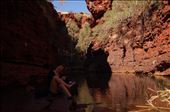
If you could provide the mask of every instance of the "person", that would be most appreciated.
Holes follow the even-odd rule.
[[[70,88],[76,83],[74,82],[73,82],[69,84],[68,84],[64,81],[66,78],[67,77],[63,76],[64,68],[66,68],[62,65],[60,65],[52,71],[54,75],[53,75],[50,85],[50,91],[52,94],[56,94],[58,91],[58,90],[62,89],[66,94],[68,97],[69,98],[73,97],[72,96],[71,91],[70,93],[69,88]]]

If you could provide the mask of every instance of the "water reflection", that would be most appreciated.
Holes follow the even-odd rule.
[[[153,90],[157,90],[158,88],[155,83],[155,81],[148,77],[138,77],[134,75],[118,74],[113,74],[110,81],[109,82],[110,91],[110,95],[112,106],[113,109],[118,111],[120,110],[122,112],[122,111],[126,111],[128,108],[128,106],[133,105],[146,103],[144,102],[148,99],[146,99],[146,95],[149,93],[148,88],[152,88]]]
[[[91,97],[90,91],[87,85],[87,81],[85,79],[80,85],[78,88],[78,95],[76,99],[77,99],[77,103],[78,105],[83,104],[88,105],[86,109],[85,107],[85,111],[88,112],[92,112],[93,108],[93,105],[89,105],[89,104],[93,104],[94,103],[93,100],[92,95]]]
[[[108,81],[109,87],[107,90],[108,91],[103,92],[102,89],[92,88],[88,89],[86,81],[83,83],[82,83],[79,89],[79,96],[80,100],[85,99],[89,101],[83,101],[80,103],[92,103],[94,104],[88,107],[92,109],[85,112],[126,112],[131,110],[138,109],[134,106],[139,105],[143,105],[143,106],[147,104],[146,100],[147,101],[152,94],[153,96],[153,91],[151,90],[157,91],[164,88],[165,86],[168,88],[170,87],[166,86],[169,84],[170,84],[170,82],[168,79],[164,81],[162,78],[161,81],[154,78],[148,77],[142,77],[136,76],[132,74],[125,74],[119,73],[115,74],[112,74],[112,75],[109,82]],[[163,85],[161,83],[163,82],[167,84],[167,85]],[[170,105],[167,105],[167,108],[170,108]],[[82,97],[80,97],[81,94]]]

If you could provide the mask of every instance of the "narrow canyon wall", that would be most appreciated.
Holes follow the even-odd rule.
[[[1,33],[0,50],[1,62],[0,60],[1,68],[1,74],[0,85],[4,86],[15,83],[19,83],[24,85],[28,83],[31,76],[36,76],[40,79],[47,75],[52,65],[57,65],[63,62],[73,60],[69,57],[72,53],[73,44],[68,35],[68,32],[66,26],[66,21],[70,18],[75,19],[73,14],[60,15],[55,11],[53,6],[51,3],[44,1],[18,1],[8,0],[1,2]],[[170,74],[170,33],[169,14],[170,8],[168,2],[164,2],[159,8],[153,5],[148,11],[141,16],[130,18],[121,23],[118,31],[110,35],[108,42],[103,45],[104,49],[109,52],[108,62],[112,68],[112,72],[157,72],[161,72],[161,74]],[[98,1],[86,0],[87,6],[96,21],[102,17],[105,12],[111,8],[112,0],[106,0]],[[87,21],[94,27],[94,20],[83,16],[80,21],[76,21],[79,28]],[[95,23],[102,24],[97,22]]]
[[[69,45],[70,41],[67,37],[67,32],[65,27],[65,23],[60,20],[58,15],[51,3],[44,1],[20,1],[8,0],[6,1],[2,1],[0,5],[1,5],[1,42],[0,46],[1,52],[1,74],[0,85],[5,86],[16,82],[24,85],[28,83],[31,76],[35,76],[40,77],[40,81],[43,76],[46,76],[49,70],[52,65],[56,65],[60,63],[65,60],[69,60],[65,58],[67,58],[69,54]]]
[[[170,74],[170,26],[169,21],[170,7],[168,1],[163,1],[162,5],[158,6],[154,3],[148,10],[137,17],[135,17],[129,18],[121,23],[118,29],[118,31],[113,33],[110,37],[108,42],[104,44],[104,46],[105,50],[109,52],[109,54],[108,61],[112,69],[112,72],[149,72],[157,74],[166,75]]]
[[[108,62],[112,68],[112,72],[144,72],[149,73],[149,72],[161,75],[165,75],[170,74],[170,26],[169,21],[170,21],[169,17],[170,11],[169,1],[156,1],[154,2],[148,1],[146,5],[145,9],[140,15],[140,11],[138,14],[128,18],[124,20],[120,20],[117,27],[114,31],[110,32],[109,37],[101,42],[101,47],[103,47],[109,54],[108,58]],[[94,19],[93,24],[91,28],[91,33],[95,33],[95,27],[103,24],[103,18],[105,13],[110,10],[114,10],[111,8],[114,7],[111,0],[86,0],[87,7],[91,13]],[[107,27],[112,27],[111,25]],[[103,35],[105,35],[104,33],[103,31]]]

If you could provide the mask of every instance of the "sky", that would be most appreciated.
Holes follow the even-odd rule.
[[[89,13],[88,9],[87,8],[85,0],[64,0],[64,2],[62,2],[58,0],[52,0],[52,2],[54,6],[57,11],[68,12],[80,12]]]

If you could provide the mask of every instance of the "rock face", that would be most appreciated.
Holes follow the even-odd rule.
[[[112,1],[114,0],[86,0],[87,7],[92,14],[95,20],[100,19],[107,10],[111,9],[112,5]]]
[[[136,18],[131,18],[120,25],[119,31],[111,35],[110,38],[108,42],[105,46],[105,50],[109,52],[109,54],[108,61],[112,69],[112,72],[149,72],[156,73],[164,75],[170,74],[170,27],[169,20],[170,22],[169,16],[170,6],[166,3],[164,3],[160,6],[163,8],[158,8],[156,4],[151,6],[151,8],[145,13],[143,13],[143,16],[140,16],[135,19]]]
[[[58,12],[59,16],[63,22],[67,24],[71,18],[74,22],[75,21],[79,28],[81,28],[87,21],[89,23],[92,28],[95,24],[94,23],[94,19],[91,17],[89,17],[91,16],[84,13],[63,13],[59,12],[59,14]]]
[[[45,76],[48,72],[51,65],[56,65],[62,62],[60,60],[67,60],[66,58],[69,53],[69,45],[70,41],[67,38],[67,31],[64,32],[60,29],[64,29],[65,23],[60,20],[58,14],[54,9],[52,4],[48,2],[44,1],[17,1],[10,0],[6,1],[1,1],[1,24],[2,28],[1,37],[1,66],[1,74],[0,85],[3,86],[8,85],[14,82],[18,82],[21,84],[27,84],[31,76]]]

